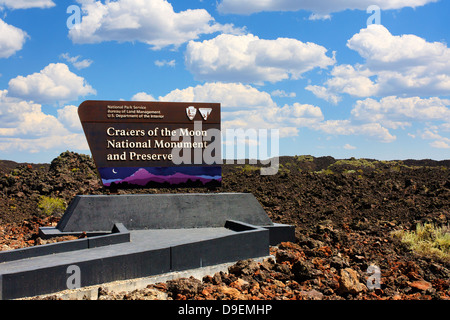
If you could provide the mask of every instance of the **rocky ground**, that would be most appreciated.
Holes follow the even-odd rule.
[[[215,190],[199,189],[167,189],[117,190],[118,193],[232,192],[252,192],[274,222],[296,225],[296,243],[282,243],[270,249],[274,258],[259,262],[249,260],[236,262],[227,273],[212,274],[201,279],[187,278],[152,285],[141,291],[116,293],[100,290],[99,299],[167,299],[184,300],[223,299],[246,300],[262,299],[299,300],[431,300],[450,299],[450,262],[448,248],[444,257],[414,251],[393,234],[399,230],[414,231],[418,223],[431,223],[449,232],[450,210],[450,161],[412,160],[387,162],[364,159],[339,160],[329,157],[296,156],[280,158],[280,171],[274,176],[261,176],[256,165],[223,165],[223,186]],[[39,226],[55,225],[74,196],[78,194],[107,194],[111,192],[102,187],[96,174],[94,163],[90,157],[66,151],[50,164],[20,164],[4,161],[0,161],[0,251],[47,243],[36,235]],[[370,281],[378,278],[372,270],[380,270],[380,283]]]

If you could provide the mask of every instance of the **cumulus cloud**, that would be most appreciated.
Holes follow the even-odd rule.
[[[57,116],[48,114],[43,111],[40,101],[50,101],[54,103],[54,99],[71,98],[75,91],[75,96],[84,92],[75,90],[77,85],[70,84],[70,80],[78,80],[76,75],[70,73],[64,64],[50,65],[38,73],[25,77],[18,77],[10,80],[10,87],[16,90],[15,94],[7,90],[0,90],[0,148],[3,152],[18,151],[33,153],[49,150],[73,149],[78,150],[88,150],[88,146],[81,127],[76,106],[68,105],[57,110]],[[58,89],[56,93],[51,91],[52,87]]]
[[[285,105],[282,107],[277,106],[261,108],[255,111],[249,110],[244,110],[232,111],[223,114],[223,118],[222,126],[224,130],[229,129],[278,129],[280,138],[297,136],[299,132],[299,128],[306,127],[313,127],[318,124],[323,120],[323,114],[319,107],[307,104],[294,103],[293,105]]]
[[[414,35],[393,35],[383,26],[374,24],[369,26],[353,36],[346,44],[349,48],[359,53],[365,60],[365,64],[347,65],[337,65],[331,70],[329,78],[325,81],[323,86],[308,86],[307,89],[313,92],[316,96],[330,101],[330,97],[338,97],[341,93],[356,97],[385,96],[415,96],[450,95],[450,49],[442,42],[429,42],[424,39]]]
[[[55,3],[51,0],[0,0],[0,9],[3,7],[7,7],[11,9],[20,9],[39,8],[49,8],[55,6]]]
[[[17,52],[17,51],[21,50],[28,36],[26,32],[18,28],[13,26],[6,23],[0,18],[0,58],[7,58],[11,56]]]
[[[349,124],[353,124],[357,125],[369,123],[376,123],[385,129],[387,134],[387,129],[397,130],[412,127],[425,127],[425,129],[419,129],[418,134],[407,133],[414,138],[419,137],[426,140],[432,140],[429,145],[435,148],[445,148],[450,143],[450,139],[444,136],[445,132],[450,132],[450,99],[444,99],[437,97],[426,98],[414,97],[403,97],[389,96],[378,100],[370,98],[363,100],[358,100],[351,111],[351,117]],[[386,140],[389,140],[389,135],[386,134]],[[380,137],[382,137],[382,131],[379,131]]]
[[[34,138],[25,138],[10,137],[4,138],[0,136],[0,150],[4,152],[17,151],[26,152],[31,154],[50,150],[55,150],[58,152],[61,150],[68,150],[66,149],[84,151],[89,150],[87,142],[83,134],[76,133],[70,134],[64,135],[57,135]]]
[[[149,44],[154,50],[169,46],[178,46],[203,34],[211,34],[217,32],[241,32],[229,24],[223,25],[216,22],[212,16],[204,9],[191,9],[179,12],[175,12],[171,4],[165,0],[150,0],[144,1],[122,0],[105,2],[90,0],[78,0],[82,5],[83,17],[81,23],[69,31],[69,37],[75,43],[97,43],[107,41],[115,41],[122,42],[137,41]]]
[[[185,61],[188,70],[194,74],[197,79],[204,80],[255,83],[266,82],[276,82],[287,79],[298,79],[302,74],[315,68],[325,69],[335,63],[334,53],[332,57],[326,55],[327,49],[314,43],[304,43],[298,40],[289,38],[280,38],[273,40],[265,40],[251,34],[241,35],[222,34],[213,39],[200,42],[190,41],[187,46]]]
[[[395,129],[399,127],[410,126],[410,121],[419,122],[450,120],[450,100],[433,97],[425,99],[418,97],[410,97],[404,98],[393,96],[383,97],[380,101],[371,98],[357,101],[351,112],[354,119],[361,121],[376,121],[389,128]]]
[[[66,128],[70,129],[70,131],[75,132],[82,132],[82,128],[80,120],[78,114],[78,107],[73,105],[68,105],[59,110],[58,108],[57,113],[58,117],[57,118],[59,122],[63,124]]]
[[[388,129],[382,126],[381,124],[373,122],[369,123],[355,123],[348,119],[346,120],[327,120],[318,124],[318,125],[313,128],[328,134],[335,135],[360,135],[368,137],[377,140],[381,142],[388,143],[392,142],[396,140],[396,136],[391,134]]]
[[[430,127],[426,128],[418,135],[423,139],[428,140],[434,140],[428,144],[432,147],[442,149],[446,149],[450,148],[450,138],[446,137],[439,133],[438,129],[435,125]]]
[[[174,101],[183,102],[187,101],[200,102],[221,102],[222,111],[222,129],[278,129],[281,137],[290,137],[297,136],[300,128],[308,128],[329,135],[350,135],[363,136],[373,140],[388,143],[395,141],[397,137],[388,130],[393,128],[393,121],[389,122],[389,112],[385,113],[385,118],[375,118],[369,116],[375,113],[369,108],[375,103],[387,105],[394,100],[385,99],[380,102],[374,101],[361,101],[354,106],[351,119],[342,120],[326,120],[321,108],[317,106],[297,102],[280,106],[273,100],[271,95],[250,85],[238,83],[229,83],[215,82],[182,89],[175,89],[164,96],[160,96],[158,100],[163,101]],[[423,101],[424,104],[430,103],[430,108],[427,112],[431,118],[437,117],[439,112],[444,115],[444,110],[440,108],[437,100],[430,99],[430,101]],[[398,100],[398,105],[407,104],[408,100]],[[133,97],[149,95],[142,91]],[[397,110],[399,114],[406,113],[406,105],[403,110]],[[383,113],[379,107],[377,113]],[[406,119],[400,119],[402,124]]]
[[[58,134],[64,131],[64,127],[53,116],[44,114],[41,110],[41,105],[31,102],[25,101],[15,98],[11,98],[7,96],[7,90],[0,91],[0,121],[1,125],[0,132],[0,136],[20,137],[27,136],[45,136],[51,133],[56,133]]]
[[[295,92],[285,92],[287,91],[277,89],[277,90],[272,91],[271,94],[273,96],[293,98],[297,97]]]
[[[200,102],[220,102],[222,109],[222,129],[278,129],[281,137],[296,136],[298,133],[298,128],[311,126],[323,120],[324,117],[320,108],[316,106],[305,104],[295,103],[291,105],[285,105],[281,107],[276,104],[269,93],[259,90],[249,85],[238,83],[227,83],[215,82],[182,89],[176,89],[163,96],[158,97],[160,101],[168,101],[183,102],[187,101]],[[146,93],[138,93],[143,96]]]
[[[20,98],[24,100],[30,100],[39,103],[44,103],[55,104],[53,103],[75,100],[79,97],[97,93],[86,81],[83,77],[78,76],[70,71],[67,65],[62,63],[51,63],[39,72],[26,76],[19,76],[10,80],[9,83],[8,95],[14,97]]]
[[[376,83],[370,78],[373,74],[371,71],[359,65],[355,67],[345,64],[347,65],[339,65],[334,67],[330,74],[332,76],[325,83],[329,91],[322,94],[332,97],[338,96],[334,92],[347,94],[358,97],[364,97],[376,95],[378,91],[378,84]]]
[[[193,87],[189,87],[184,89],[175,89],[166,95],[158,98],[162,101],[173,101],[214,102],[220,102],[224,112],[225,111],[230,108],[236,108],[253,109],[263,107],[272,107],[276,106],[270,95],[266,92],[260,91],[252,86],[239,83],[225,83],[218,82],[214,83],[207,83]]]
[[[8,90],[0,90],[0,150],[5,152],[14,151],[21,151],[33,153],[51,149],[71,148],[79,150],[88,150],[88,146],[83,133],[81,133],[81,126],[77,114],[77,107],[73,106],[67,106],[62,109],[58,110],[58,117],[44,113],[40,104],[16,98],[8,97]]]
[[[155,98],[151,95],[144,92],[138,92],[130,99],[133,101],[155,101]]]
[[[339,95],[331,93],[327,88],[321,86],[315,85],[308,85],[305,89],[312,92],[316,97],[323,99],[329,102],[334,105],[336,105],[341,101],[341,97]]]
[[[263,1],[259,0],[249,0],[245,1],[235,0],[221,0],[218,6],[218,11],[222,13],[243,14],[250,14],[265,11],[294,11],[305,10],[315,12],[313,13],[325,14],[342,11],[349,9],[365,10],[372,5],[378,5],[382,10],[395,9],[400,9],[406,7],[411,7],[413,8],[425,5],[425,4],[440,1],[438,0],[398,0],[396,1],[388,0],[305,0],[301,1],[297,0],[267,0]]]
[[[426,94],[450,94],[450,49],[442,42],[429,42],[415,35],[409,34],[397,36],[393,35],[382,25],[371,25],[357,33],[347,42],[347,46],[358,53],[366,59],[365,68],[373,75],[377,76],[378,89],[378,95],[394,94],[398,92],[409,93],[418,92]]]
[[[444,66],[448,70],[448,60],[450,56],[450,51],[444,43],[438,42],[428,42],[424,39],[412,34],[406,34],[398,36],[392,35],[387,28],[381,25],[373,24],[362,30],[347,41],[347,46],[351,49],[356,51],[367,60],[367,66],[375,70],[379,68],[384,70],[387,65],[398,68],[407,69],[411,67],[424,66],[433,69]]]
[[[446,139],[446,141],[441,140],[437,140],[430,143],[430,146],[435,147],[433,148],[446,149],[450,149],[450,139]]]

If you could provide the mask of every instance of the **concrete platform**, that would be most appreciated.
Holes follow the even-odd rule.
[[[0,271],[1,299],[12,299],[49,293],[67,289],[72,272],[70,266],[76,266],[80,271],[80,286],[82,287],[114,281],[137,278],[177,271],[209,266],[241,259],[254,258],[269,255],[268,230],[256,227],[245,231],[235,231],[228,228],[214,228],[136,230],[130,232],[130,241],[121,243],[43,255],[8,261],[0,263]],[[64,245],[64,241],[56,245]]]
[[[197,194],[193,197],[182,195],[175,197],[160,195],[129,197],[113,196],[108,200],[102,196],[99,201],[112,210],[111,217],[106,217],[108,210],[97,210],[107,221],[89,218],[95,210],[89,212],[85,204],[78,208],[74,203],[68,210],[60,225],[55,228],[48,227],[40,229],[42,233],[47,235],[79,233],[85,230],[79,226],[87,226],[91,235],[84,239],[69,241],[0,253],[0,299],[14,299],[51,293],[68,289],[76,282],[80,288],[114,281],[139,278],[204,267],[251,258],[269,256],[269,246],[274,245],[276,241],[295,241],[293,226],[273,224],[251,194],[242,194],[226,197],[222,195],[202,197]],[[201,210],[192,210],[187,212],[184,225],[182,220],[184,206],[189,206],[202,200]],[[164,211],[161,202],[168,206],[165,220],[160,216]],[[80,228],[68,231],[63,227],[77,224]],[[141,218],[138,211],[133,211],[132,206],[141,208]],[[109,223],[114,223],[109,231],[103,231]],[[129,230],[124,223],[130,223],[134,228]],[[88,197],[89,202],[96,202],[95,197]],[[162,228],[154,228],[158,220]],[[252,224],[247,221],[259,222],[265,225]],[[208,215],[208,225],[202,220]],[[237,201],[227,204],[227,199]],[[77,203],[82,203],[83,199],[78,198]],[[151,205],[155,201],[160,205]],[[100,208],[97,202],[94,208]],[[240,218],[245,221],[231,219]],[[224,215],[223,210],[229,213]]]
[[[153,276],[131,279],[114,281],[97,285],[88,286],[76,289],[68,289],[54,293],[16,299],[19,300],[28,300],[36,298],[43,299],[51,296],[61,300],[98,300],[100,287],[106,291],[119,293],[122,292],[131,292],[135,290],[140,290],[144,289],[149,285],[184,278],[193,277],[201,281],[205,275],[213,275],[218,272],[229,273],[229,267],[235,264],[235,261],[210,266],[197,268],[180,271],[175,271]],[[275,260],[274,256],[271,255],[252,259],[257,262],[261,262],[267,259],[271,259]],[[162,299],[166,298],[167,294],[162,294]]]

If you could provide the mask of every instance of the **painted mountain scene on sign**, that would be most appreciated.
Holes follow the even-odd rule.
[[[150,168],[98,168],[103,182],[104,187],[116,187],[120,188],[135,187],[169,187],[174,186],[178,187],[185,186],[219,186],[222,179],[220,167],[186,167],[174,168],[152,167]]]

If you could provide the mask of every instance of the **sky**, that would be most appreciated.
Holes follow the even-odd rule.
[[[279,130],[279,155],[331,156],[341,159],[353,157],[384,160],[425,159],[450,159],[450,72],[449,23],[450,1],[438,0],[214,0],[126,0],[106,1],[84,0],[0,0],[0,159],[20,162],[47,163],[66,150],[90,154],[76,109],[84,100],[219,102],[222,108],[222,129]],[[265,143],[259,136],[255,144]]]

